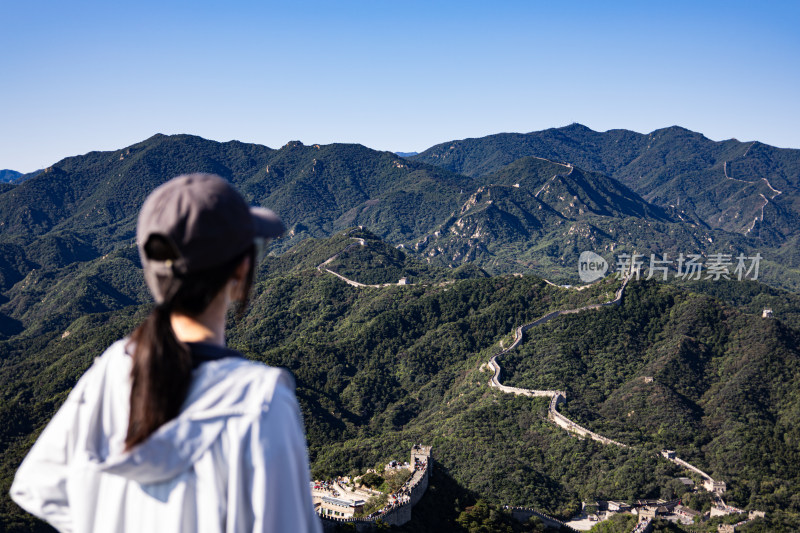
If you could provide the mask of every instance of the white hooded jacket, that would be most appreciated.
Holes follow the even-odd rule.
[[[192,383],[181,413],[127,453],[123,447],[128,425],[131,358],[126,352],[127,339],[113,344],[82,377],[21,464],[11,488],[11,497],[25,510],[45,520],[62,532],[320,532],[321,526],[312,505],[306,443],[292,378],[287,372],[237,357],[225,357],[205,362],[194,369]]]

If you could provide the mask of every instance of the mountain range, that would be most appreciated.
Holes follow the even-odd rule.
[[[670,480],[680,473],[648,456],[613,450],[571,437],[546,421],[547,403],[490,392],[480,368],[516,327],[551,310],[604,301],[616,286],[611,278],[582,291],[559,288],[537,276],[562,284],[577,283],[577,256],[586,249],[601,254],[614,270],[614,257],[623,253],[676,257],[682,253],[763,255],[760,281],[633,282],[622,308],[553,323],[506,361],[509,381],[523,386],[562,387],[569,392],[568,413],[581,423],[647,449],[670,446],[730,481],[732,502],[774,513],[773,531],[790,531],[800,520],[797,431],[800,321],[800,223],[800,152],[733,140],[717,142],[676,126],[644,135],[619,129],[603,133],[576,125],[526,134],[503,134],[448,142],[408,157],[351,144],[305,145],[295,140],[278,149],[235,141],[220,143],[189,135],[157,135],[126,148],[71,157],[0,186],[0,445],[0,528],[20,532],[41,526],[21,514],[5,496],[14,470],[37,433],[88,365],[110,342],[130,332],[150,308],[134,243],[136,216],[147,193],[171,177],[186,172],[214,172],[231,181],[252,202],[280,213],[289,229],[261,265],[250,312],[231,329],[230,343],[249,357],[288,368],[296,375],[315,476],[344,474],[402,452],[413,442],[431,442],[439,469],[411,531],[446,529],[477,500],[533,506],[566,518],[587,499],[672,496]],[[330,259],[325,268],[365,284],[396,284],[401,277],[414,285],[355,289],[318,266]],[[778,318],[766,321],[759,316],[769,306]],[[655,386],[643,388],[643,377],[653,377]]]
[[[600,133],[577,125],[527,134],[504,134],[441,144],[409,159],[357,145],[304,145],[294,140],[278,150],[237,142],[219,143],[186,135],[156,136],[124,149],[69,158],[0,191],[0,244],[29,243],[31,236],[42,237],[72,257],[99,256],[132,239],[136,213],[146,193],[169,176],[192,171],[215,172],[234,182],[250,201],[273,207],[289,225],[289,237],[276,244],[280,251],[307,237],[322,237],[351,226],[364,225],[382,238],[439,265],[454,266],[471,260],[492,273],[531,272],[570,281],[579,252],[588,249],[604,254],[628,252],[669,254],[690,253],[762,254],[765,258],[764,274],[770,283],[792,288],[800,286],[800,229],[798,185],[800,151],[773,148],[759,143],[714,142],[687,130],[672,127],[645,135],[619,130]],[[19,278],[12,267],[3,277]],[[35,255],[24,260],[37,263]]]
[[[740,142],[734,139],[715,143],[698,133],[675,126],[643,134],[625,130],[597,132],[579,124],[524,134],[504,133],[481,138],[452,141],[429,148],[411,159],[438,165],[452,171],[474,177],[485,176],[522,157],[536,156],[559,162],[567,162],[587,170],[599,172],[622,182],[648,201],[666,208],[670,206],[699,217],[711,227],[743,234],[754,234],[769,243],[783,243],[787,240],[796,245],[800,227],[800,199],[797,192],[800,187],[800,150],[777,148],[757,142]]]

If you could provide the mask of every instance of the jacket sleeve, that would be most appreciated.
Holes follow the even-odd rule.
[[[268,407],[253,425],[249,440],[250,475],[246,476],[249,482],[248,506],[253,520],[252,531],[265,533],[292,532],[322,533],[321,522],[314,510],[311,496],[309,464],[304,430],[300,410],[294,392],[293,382],[288,373],[282,371]]]
[[[18,469],[10,490],[10,496],[17,504],[28,512],[46,521],[63,533],[73,531],[66,486],[71,458],[73,454],[78,428],[78,412],[87,385],[91,380],[92,368],[86,372],[73,389],[61,407],[44,429]]]

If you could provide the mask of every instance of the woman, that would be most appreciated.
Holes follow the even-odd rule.
[[[301,417],[289,373],[245,360],[242,355],[225,347],[225,318],[231,304],[238,301],[243,312],[253,279],[257,241],[276,237],[284,231],[280,221],[270,210],[251,208],[224,179],[203,173],[177,177],[156,189],[145,201],[138,219],[137,241],[147,284],[158,305],[129,338],[114,343],[84,374],[20,466],[11,489],[11,497],[26,510],[46,520],[61,531],[93,532],[164,531],[232,532],[257,531],[288,532],[321,530],[311,502],[307,453]]]

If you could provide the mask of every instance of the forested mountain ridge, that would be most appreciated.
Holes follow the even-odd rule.
[[[425,164],[407,161],[387,152],[378,152],[359,145],[304,146],[293,141],[279,150],[237,142],[219,143],[188,135],[158,135],[130,147],[112,152],[95,152],[65,159],[17,185],[0,190],[0,289],[4,295],[0,311],[0,338],[19,331],[22,315],[32,310],[13,302],[23,289],[37,288],[45,293],[48,286],[84,265],[120,255],[133,244],[136,219],[141,203],[151,190],[173,176],[189,172],[214,172],[233,182],[252,203],[269,206],[280,214],[289,228],[288,238],[276,243],[279,250],[310,236],[323,237],[355,224],[367,224],[382,236],[395,242],[421,235],[456,209],[461,189],[471,185],[471,180]],[[115,292],[104,284],[101,293]],[[135,251],[130,257],[136,263]]]
[[[359,145],[338,144],[305,146],[294,140],[279,150],[235,141],[220,143],[189,135],[157,136],[114,152],[95,152],[65,159],[0,196],[0,224],[5,238],[10,235],[39,235],[59,230],[86,233],[102,228],[102,235],[94,235],[98,247],[130,237],[138,210],[147,193],[159,184],[181,173],[212,172],[232,181],[252,202],[268,205],[280,213],[293,232],[322,237],[357,223],[368,223],[383,236],[396,239],[419,232],[414,224],[423,224],[441,211],[455,206],[454,192],[471,185],[471,180],[428,165],[410,162],[388,152],[378,152]],[[387,220],[407,219],[403,228],[389,227]]]
[[[574,281],[578,255],[588,249],[605,256],[613,266],[613,255],[638,253],[649,262],[651,256],[676,258],[681,254],[718,252],[735,256],[741,252],[755,253],[755,241],[740,235],[709,227],[690,213],[670,207],[665,209],[647,202],[623,184],[602,174],[536,157],[529,156],[518,159],[493,173],[476,179],[484,182],[466,200],[458,211],[422,238],[410,244],[409,248],[431,262],[452,266],[473,262],[493,273],[512,272],[529,272],[570,283]],[[768,278],[790,286],[799,278],[794,275],[774,277],[778,272],[785,274],[786,270],[765,268]]]
[[[781,244],[789,240],[795,243],[800,231],[800,150],[777,148],[757,142],[741,142],[733,140],[714,142],[695,132],[675,126],[643,134],[625,130],[594,131],[579,124],[528,133],[502,133],[485,137],[446,142],[430,148],[411,159],[439,165],[452,171],[475,177],[487,175],[522,157],[535,156],[571,164],[615,178],[651,202],[666,208],[672,206],[695,214],[711,227],[743,234],[755,234],[771,245]]]
[[[573,217],[586,213],[608,216],[625,217],[630,216],[665,221],[675,221],[663,209],[644,200],[640,196],[618,181],[597,172],[592,172],[570,165],[562,165],[543,159],[529,156],[518,159],[485,177],[486,182],[520,187],[524,185],[536,191],[535,196],[541,201],[547,203],[566,217]]]

